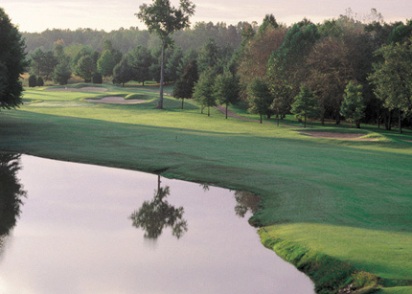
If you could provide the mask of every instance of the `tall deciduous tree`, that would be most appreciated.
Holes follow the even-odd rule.
[[[190,25],[189,17],[194,14],[195,6],[190,0],[180,0],[179,8],[176,8],[171,5],[169,0],[154,0],[151,5],[144,4],[140,6],[140,10],[137,14],[137,17],[143,21],[151,32],[155,32],[161,40],[161,63],[160,86],[160,95],[158,105],[159,110],[163,108],[163,95],[164,73],[164,62],[165,64],[164,56],[166,45],[171,42],[170,35],[174,32],[185,28]]]
[[[25,50],[25,44],[18,30],[11,22],[8,16],[2,8],[0,8],[0,85],[0,108],[13,108],[22,103],[21,96],[23,89],[20,80],[20,76],[24,71],[26,65],[24,48]]]
[[[345,117],[346,120],[355,122],[357,128],[360,128],[360,121],[365,115],[364,110],[365,112],[365,105],[362,93],[362,85],[356,83],[351,80],[346,87],[344,92],[343,99],[340,109],[340,114]]]
[[[239,79],[229,71],[227,70],[222,74],[218,75],[215,80],[213,89],[213,93],[218,102],[225,105],[225,117],[227,120],[228,114],[228,108],[229,104],[234,103],[238,99],[239,95]]]
[[[383,106],[389,110],[389,111],[398,110],[399,116],[399,132],[402,133],[402,114],[411,110],[412,104],[411,98],[412,94],[412,46],[410,42],[401,43],[387,45],[378,50],[377,54],[382,57],[382,62],[374,64],[374,70],[369,77],[370,82],[373,84],[375,94],[379,99],[383,101]]]
[[[326,112],[330,112],[334,117],[338,125],[340,122],[340,115],[339,111],[343,96],[342,96],[346,85],[353,76],[353,68],[351,67],[350,58],[347,47],[343,41],[336,38],[328,37],[318,42],[313,48],[307,59],[307,64],[310,68],[307,78],[307,83],[316,94],[321,108],[321,118],[322,124],[324,123]]]
[[[210,107],[216,105],[216,100],[214,95],[213,94],[214,77],[213,76],[211,70],[207,70],[201,74],[198,81],[195,86],[194,89],[193,97],[200,103],[201,107],[202,114],[203,112],[204,107],[208,107],[208,116],[210,116]]]
[[[268,61],[273,52],[279,48],[283,41],[287,29],[283,27],[275,27],[274,24],[265,18],[266,22],[259,28],[259,33],[250,39],[249,42],[245,43],[240,54],[239,58],[238,73],[242,84],[246,85],[252,81],[253,79],[258,77],[263,78],[267,72]]]
[[[54,51],[48,51],[44,52],[43,50],[39,49],[37,49],[31,56],[31,67],[33,72],[38,76],[42,76],[45,80],[49,80],[52,76],[52,74],[54,70],[58,63],[58,61],[53,52]]]
[[[320,37],[317,26],[309,21],[305,19],[300,22],[293,25],[286,33],[280,46],[270,57],[268,62],[267,75],[270,86],[273,94],[282,107],[281,109],[284,115],[289,110],[288,108],[299,91],[300,84],[307,78],[307,68],[305,61],[308,55],[316,42]]]

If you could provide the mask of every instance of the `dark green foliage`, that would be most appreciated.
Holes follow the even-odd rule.
[[[29,87],[36,87],[37,85],[37,76],[32,74],[31,76],[30,74],[28,81]]]
[[[365,105],[364,100],[362,94],[362,85],[357,84],[354,82],[350,81],[346,87],[345,92],[343,96],[344,98],[341,105],[340,111],[341,115],[345,117],[346,120],[355,122],[357,128],[360,128],[360,121],[365,115],[364,111],[365,109]]]
[[[44,77],[46,81],[51,79],[53,71],[58,63],[58,61],[54,54],[52,50],[44,52],[42,51],[44,50],[38,49],[31,55],[31,68],[34,74],[38,76]]]
[[[53,81],[59,84],[60,85],[66,85],[71,77],[72,73],[70,65],[70,60],[68,59],[63,59],[56,67],[53,73]]]
[[[44,81],[42,77],[40,75],[37,79],[36,85],[42,87],[40,86],[44,86]]]
[[[23,89],[19,79],[21,74],[23,74],[26,65],[24,49],[25,47],[24,42],[18,30],[10,21],[9,17],[1,7],[0,9],[0,108],[12,108],[16,107],[22,103],[21,96]]]
[[[95,84],[102,84],[103,82],[103,78],[101,73],[97,72],[95,73],[93,73],[92,78],[92,83]]]
[[[259,33],[264,33],[268,28],[269,27],[275,28],[275,29],[279,27],[279,25],[276,20],[273,14],[269,14],[265,16],[262,23],[259,28]]]
[[[181,79],[183,66],[182,56],[192,49],[196,50],[199,72],[211,67],[215,76],[221,74],[227,69],[239,76],[241,85],[240,97],[243,103],[247,102],[247,87],[255,77],[259,77],[267,81],[274,99],[268,116],[276,113],[278,120],[289,114],[294,98],[298,93],[301,85],[306,84],[316,95],[320,109],[320,119],[323,124],[329,119],[334,119],[338,125],[342,117],[340,111],[345,87],[350,80],[356,80],[363,88],[363,95],[366,107],[363,121],[383,123],[389,130],[393,119],[400,118],[403,124],[408,126],[412,125],[408,110],[390,109],[384,105],[384,100],[378,98],[374,90],[375,84],[370,84],[366,77],[372,72],[372,64],[381,62],[384,57],[380,54],[374,56],[373,52],[384,45],[409,42],[412,32],[412,21],[388,23],[384,23],[381,16],[376,10],[372,9],[371,14],[360,21],[351,13],[316,25],[305,19],[291,26],[279,25],[273,15],[266,15],[261,24],[240,22],[235,26],[221,23],[203,22],[196,23],[193,27],[171,33],[171,26],[165,25],[168,20],[177,19],[178,11],[184,12],[181,20],[187,24],[193,8],[189,2],[182,0],[183,6],[171,7],[169,1],[158,0],[149,5],[143,5],[138,17],[145,15],[152,26],[147,28],[159,35],[150,35],[148,31],[135,28],[117,30],[109,33],[87,29],[71,30],[49,30],[40,34],[25,34],[31,55],[36,56],[36,49],[40,48],[43,54],[53,51],[58,63],[52,75],[38,74],[38,67],[34,62],[30,72],[46,79],[52,77],[56,83],[65,84],[69,75],[69,67],[60,65],[62,56],[70,57],[72,70],[78,74],[78,62],[84,55],[90,55],[95,65],[103,75],[111,75],[110,68],[120,62],[121,51],[128,56],[130,66],[134,67],[134,76],[130,79],[130,70],[123,71],[123,78],[113,78],[115,82],[134,80],[143,83],[149,79],[160,83],[163,76],[162,89],[165,82],[175,82],[176,97],[192,95],[180,92],[185,86]],[[149,13],[158,17],[150,20]],[[185,11],[184,5],[188,5],[190,11]],[[143,50],[147,58],[139,55]],[[113,43],[118,47],[119,51],[113,48]],[[137,43],[140,49],[136,49]],[[96,52],[102,52],[101,56]]]
[[[97,70],[104,76],[112,76],[114,67],[121,61],[122,57],[122,53],[114,48],[113,47],[112,42],[106,39],[103,46],[103,50],[97,61]]]
[[[175,47],[172,49],[174,49],[171,55],[167,58],[167,62],[165,68],[165,80],[168,81],[177,81],[179,75],[178,71],[182,64],[183,58],[183,52],[181,48],[179,47]]]
[[[385,45],[376,52],[382,59],[382,61],[374,64],[374,69],[369,78],[370,81],[374,87],[374,93],[382,102],[384,107],[391,112],[397,109],[399,120],[399,131],[402,132],[402,113],[406,113],[410,111],[412,106],[411,96],[412,92],[412,45],[408,42],[400,44],[400,43]]]
[[[72,62],[75,74],[83,78],[85,82],[91,82],[93,73],[97,72],[97,62],[99,58],[99,53],[88,47],[82,47],[78,52],[74,58]]]
[[[281,46],[276,52],[275,58],[280,61],[281,70],[287,70],[297,71],[302,65],[302,61],[310,51],[312,47],[319,38],[319,33],[316,25],[306,19],[295,24],[289,29],[285,36],[284,41]]]
[[[135,75],[133,68],[129,65],[128,60],[128,58],[123,58],[120,63],[119,63],[114,67],[113,72],[113,83],[118,84],[122,84],[124,87],[124,84],[134,79]]]
[[[319,108],[317,104],[317,101],[313,93],[305,86],[301,86],[299,94],[295,98],[291,106],[291,112],[296,115],[299,119],[303,117],[304,121],[304,127],[306,127],[307,117],[317,117],[319,113]]]
[[[127,62],[129,66],[133,69],[133,76],[132,80],[135,80],[142,83],[144,86],[144,82],[151,79],[150,70],[151,66],[154,65],[154,59],[150,53],[146,48],[141,46],[137,46],[134,50],[129,53],[127,57]]]
[[[201,107],[201,112],[203,113],[204,106],[208,108],[208,116],[210,116],[210,107],[216,105],[216,100],[214,94],[213,96],[213,92],[214,78],[212,72],[209,70],[207,70],[201,74],[199,78],[199,79],[195,85],[194,90],[193,97],[200,103]]]
[[[207,70],[214,70],[217,65],[218,65],[219,53],[219,47],[218,47],[213,39],[209,39],[200,50],[199,53],[198,60],[198,64],[199,72],[201,73]]]
[[[281,106],[277,107],[282,112],[286,112],[295,97],[299,91],[300,85],[307,79],[308,71],[306,64],[306,59],[315,44],[320,37],[317,26],[309,21],[305,19],[293,25],[287,32],[280,47],[273,52],[268,62],[267,77],[272,91]]]
[[[17,173],[20,169],[19,154],[0,153],[0,252],[2,248],[2,238],[9,234],[10,230],[15,226],[21,211],[20,207],[23,204],[22,199],[26,194],[21,183],[19,181]]]
[[[226,120],[228,115],[228,108],[229,104],[236,102],[239,97],[240,86],[239,85],[239,79],[228,70],[223,73],[224,74],[219,74],[215,79],[213,89],[213,93],[218,103],[225,105],[225,114]]]
[[[405,24],[401,22],[395,23],[391,32],[388,38],[388,43],[393,43],[393,44],[397,43],[401,43],[406,41],[410,38],[412,37],[412,20],[410,20]]]
[[[247,89],[248,100],[249,104],[249,110],[251,113],[255,113],[260,115],[260,123],[262,123],[262,116],[267,115],[269,119],[271,113],[271,109],[270,107],[273,101],[273,96],[272,96],[267,82],[259,78],[255,78],[249,85]]]
[[[72,73],[71,66],[71,60],[69,56],[65,54],[64,50],[64,46],[59,43],[55,46],[54,50],[54,54],[58,63],[55,68],[53,74],[53,80],[54,82],[59,84],[60,85],[66,85],[71,77]]]
[[[110,50],[106,50],[104,51],[103,51],[100,57],[97,62],[97,70],[104,76],[111,76],[113,73],[113,69],[116,64],[116,62],[112,53]]]
[[[145,201],[140,208],[140,209],[133,212],[130,217],[133,223],[136,228],[142,228],[145,232],[144,237],[150,239],[157,239],[162,233],[164,228],[170,227],[172,230],[172,235],[179,239],[188,230],[187,226],[187,222],[184,218],[183,220],[184,208],[182,207],[177,208],[170,204],[168,202],[166,198],[170,195],[170,190],[168,186],[164,187],[160,187],[160,177],[159,175],[158,188],[155,192],[154,197],[151,201]]]
[[[174,97],[182,99],[182,104],[181,108],[183,109],[184,105],[184,98],[192,98],[195,84],[198,80],[198,76],[197,61],[194,59],[191,60],[188,60],[186,64],[184,64],[181,75],[178,79],[173,90],[173,95]]]
[[[80,58],[77,64],[76,69],[76,74],[83,78],[85,82],[91,82],[93,73],[96,72],[96,66],[92,56],[88,55],[85,55]]]

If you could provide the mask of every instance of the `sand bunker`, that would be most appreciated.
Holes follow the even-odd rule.
[[[361,138],[366,134],[358,133],[343,133],[327,132],[323,132],[309,131],[307,132],[301,132],[301,134],[319,138],[326,138],[339,139],[350,140],[369,141],[373,141],[376,139],[368,138]]]
[[[109,96],[99,99],[86,99],[86,101],[94,103],[116,104],[139,104],[147,102],[146,100],[134,99],[129,99],[127,100],[122,97],[116,96]]]

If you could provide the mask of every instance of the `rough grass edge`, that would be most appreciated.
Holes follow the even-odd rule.
[[[316,252],[293,242],[283,240],[268,233],[266,229],[263,227],[258,231],[263,245],[267,248],[275,251],[278,256],[294,265],[298,269],[311,278],[315,285],[315,292],[321,294],[333,294],[337,293],[342,294],[346,293],[363,294],[376,293],[381,289],[380,280],[376,275],[366,272],[357,270],[354,266],[349,263],[342,261],[319,252]]]

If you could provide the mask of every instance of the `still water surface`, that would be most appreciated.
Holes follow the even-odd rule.
[[[261,245],[256,230],[247,223],[255,204],[253,196],[247,193],[235,193],[229,190],[162,178],[149,174],[125,170],[62,162],[23,155],[20,159],[21,169],[17,171],[14,165],[10,168],[17,181],[21,183],[20,195],[26,192],[16,226],[7,235],[4,228],[0,242],[0,293],[16,294],[75,293],[240,293],[285,293],[314,294],[313,284],[306,276]]]

